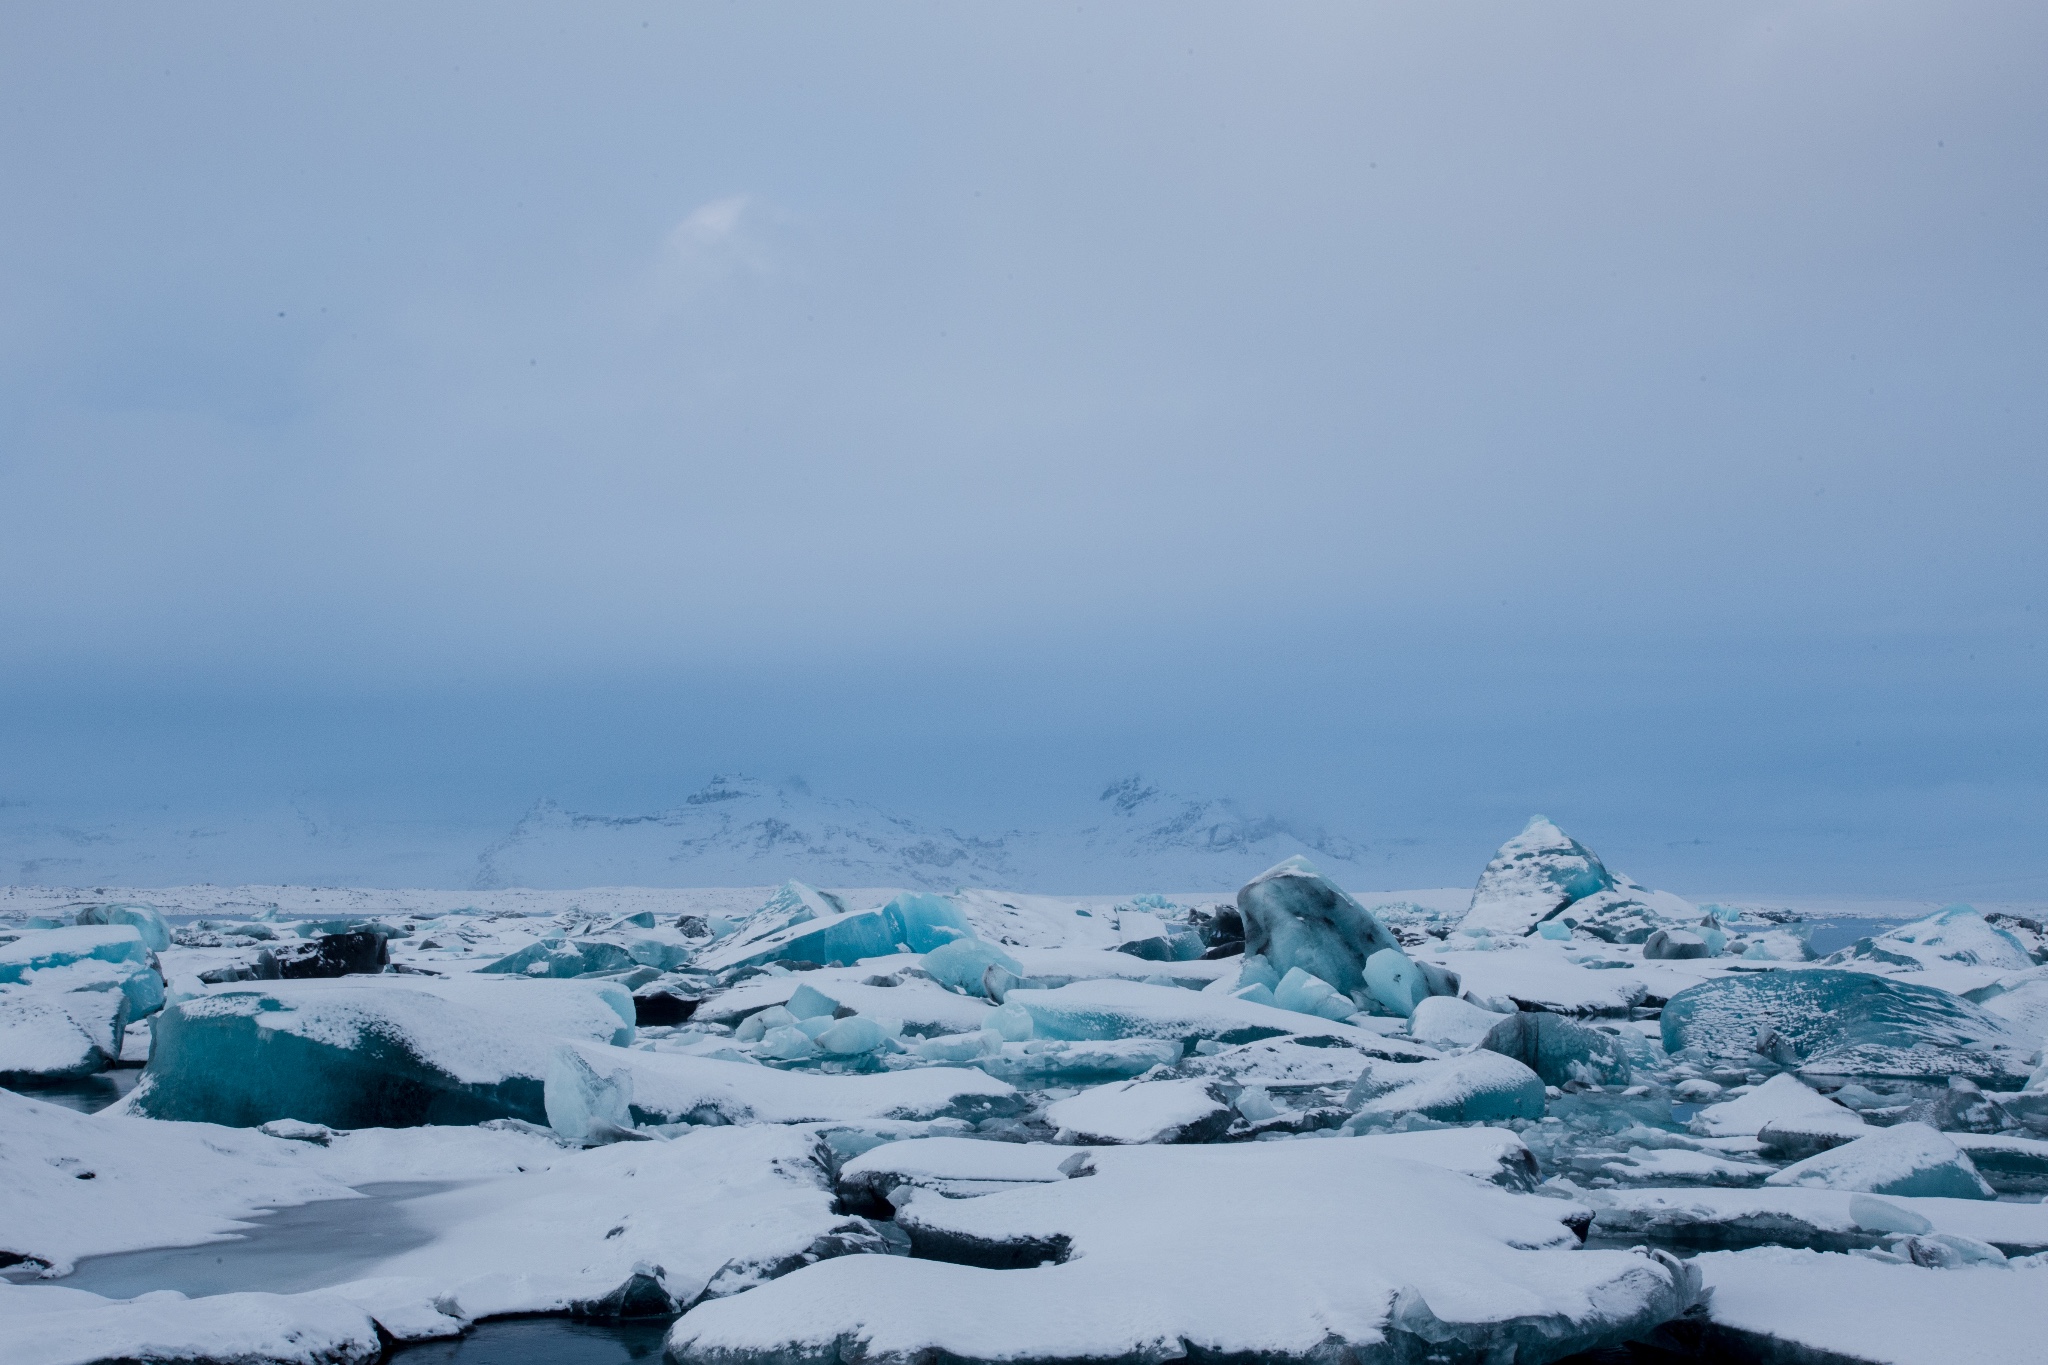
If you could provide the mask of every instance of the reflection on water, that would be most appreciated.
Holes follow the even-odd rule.
[[[582,1322],[564,1318],[527,1318],[483,1322],[463,1338],[404,1347],[391,1355],[389,1365],[625,1365],[629,1362],[646,1362],[653,1365],[660,1360],[669,1321],[661,1319],[609,1324]]]
[[[85,1113],[93,1113],[114,1103],[132,1090],[142,1074],[142,1068],[133,1066],[113,1069],[97,1075],[48,1083],[15,1085],[7,1088],[25,1096]]]
[[[294,1293],[357,1279],[377,1262],[430,1241],[430,1231],[407,1218],[404,1202],[454,1187],[456,1182],[414,1182],[375,1183],[361,1187],[363,1198],[321,1201],[254,1215],[247,1231],[235,1239],[179,1248],[163,1248],[86,1258],[71,1274],[50,1282],[119,1299],[168,1288],[194,1298],[239,1291]]]

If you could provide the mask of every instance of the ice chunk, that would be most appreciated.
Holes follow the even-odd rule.
[[[696,1307],[673,1327],[667,1347],[679,1365],[753,1365],[829,1358],[854,1341],[863,1359],[1039,1362],[1154,1359],[1162,1348],[1207,1359],[1264,1360],[1477,1358],[1547,1360],[1645,1332],[1692,1305],[1694,1285],[1681,1263],[1638,1253],[1582,1249],[1560,1219],[1572,1206],[1503,1190],[1354,1141],[1105,1147],[1092,1152],[1093,1176],[1031,1183],[969,1199],[913,1197],[897,1214],[917,1257],[845,1257],[803,1269],[747,1294]],[[1278,1227],[1287,1229],[1288,1256],[1246,1255]],[[1228,1199],[1190,1198],[1193,1191],[1229,1191]]]
[[[102,1072],[117,1059],[128,1010],[125,998],[119,991],[23,991],[0,995],[0,1084],[19,1085],[87,1076]]]
[[[830,1018],[839,1007],[839,1002],[806,983],[798,986],[785,1003],[784,1008],[798,1020],[822,1016]]]
[[[1546,1085],[1563,1086],[1567,1084],[1627,1086],[1632,1075],[1624,1047],[1616,1036],[1553,1014],[1538,1012],[1522,1012],[1499,1018],[1480,1044],[1483,1049],[1517,1060],[1537,1074]]]
[[[1221,1136],[1229,1127],[1232,1111],[1206,1082],[1195,1080],[1160,1080],[1098,1086],[1048,1106],[1045,1119],[1057,1128],[1059,1142],[1125,1144],[1148,1143],[1209,1142]]]
[[[1030,1013],[1020,1003],[1008,1002],[989,1013],[983,1026],[1003,1041],[1020,1042],[1029,1040],[1033,1035],[1033,1023]]]
[[[851,1056],[869,1053],[883,1046],[888,1040],[888,1034],[871,1016],[855,1015],[835,1021],[816,1037],[816,1044],[826,1053],[837,1056]]]
[[[1250,1085],[1243,1088],[1232,1102],[1233,1106],[1246,1121],[1256,1125],[1281,1117],[1283,1112],[1274,1102],[1270,1092],[1261,1085]]]
[[[1417,1002],[1409,1019],[1409,1034],[1418,1042],[1433,1046],[1457,1048],[1477,1045],[1505,1016],[1451,996],[1429,996]]]
[[[2048,1194],[2048,1142],[2007,1134],[1978,1134],[1954,1132],[1947,1134],[1968,1156],[1993,1188],[2001,1193]]]
[[[1271,1001],[1277,1008],[1337,1020],[1345,1019],[1358,1012],[1357,1006],[1349,998],[1338,993],[1330,984],[1298,967],[1290,968],[1277,989],[1271,993]],[[1241,991],[1237,998],[1247,998]]]
[[[77,912],[76,923],[80,925],[128,925],[136,928],[146,948],[160,953],[171,946],[171,933],[167,923],[159,912],[150,906],[132,903],[111,903],[86,906]]]
[[[969,1059],[970,1064],[992,1076],[1017,1085],[1092,1085],[1135,1077],[1163,1065],[1172,1065],[1181,1059],[1181,1045],[1175,1040],[1148,1038],[1126,1038],[1111,1040],[1058,1040],[1038,1039],[1023,1043],[1000,1043]],[[993,1040],[995,1035],[985,1033],[977,1037]]]
[[[1933,1232],[1933,1225],[1926,1217],[1894,1203],[1864,1193],[1857,1193],[1850,1199],[1848,1207],[1849,1216],[1858,1228],[1871,1232],[1921,1235]]]
[[[990,1031],[937,1036],[919,1041],[913,1048],[916,1054],[928,1060],[949,1064],[968,1063],[993,1051],[1001,1051],[1002,1034]]]
[[[171,1004],[157,1019],[152,1056],[129,1102],[143,1116],[253,1126],[278,1118],[294,1118],[338,1128],[479,1122],[499,1117],[544,1122],[544,1081],[555,1042],[567,1038],[627,1044],[633,1039],[631,996],[607,982],[550,982],[488,977],[444,980],[410,977],[353,977],[228,988]]]
[[[1614,886],[1574,900],[1543,925],[1555,924],[1609,943],[1621,945],[1644,943],[1661,929],[1673,928],[1694,918],[1694,908],[1683,899],[1666,892],[1651,891],[1618,874],[1613,874]]]
[[[1464,1123],[1542,1117],[1546,1108],[1543,1082],[1527,1065],[1484,1049],[1442,1061],[1414,1063],[1371,1062],[1346,1099],[1357,1110],[1351,1126],[1355,1132],[1409,1113],[1444,1122]]]
[[[1995,1193],[1963,1152],[1938,1131],[1924,1124],[1909,1122],[1882,1129],[1789,1166],[1768,1178],[1769,1185],[1849,1190],[1891,1196],[1991,1199]]]
[[[1921,1079],[1959,1075],[1993,1088],[2016,1086],[2027,1074],[2026,1060],[2039,1043],[2017,1037],[1995,1015],[1946,992],[1869,973],[1814,968],[1748,973],[1703,982],[1672,995],[1661,1016],[1662,1040],[1667,1052],[1687,1051],[1705,1061],[1748,1069],[1775,1052],[1778,1065],[1796,1066],[1807,1076]]]
[[[1648,935],[1643,944],[1643,957],[1654,960],[1682,960],[1712,957],[1707,941],[1699,934],[1685,930],[1660,928]]]
[[[1820,1095],[1793,1075],[1780,1073],[1744,1095],[1706,1107],[1694,1116],[1689,1126],[1693,1133],[1708,1137],[1754,1136],[1771,1124],[1823,1124],[1847,1120],[1862,1121],[1856,1114]]]
[[[1254,957],[1264,958],[1279,974],[1296,967],[1326,982],[1348,997],[1365,990],[1365,963],[1376,951],[1399,948],[1394,936],[1352,897],[1321,875],[1306,859],[1295,857],[1280,863],[1245,885],[1237,894],[1237,905],[1245,926],[1247,964]]]
[[[1367,961],[1364,975],[1366,987],[1373,999],[1390,1012],[1403,1017],[1409,1016],[1417,1002],[1430,994],[1427,983],[1417,965],[1397,948],[1387,948],[1374,953]]]
[[[1478,931],[1515,936],[1524,935],[1573,901],[1612,888],[1614,879],[1594,853],[1568,836],[1544,816],[1533,816],[1521,833],[1500,847],[1479,878],[1470,908],[1460,926],[1467,933]]]
[[[882,910],[895,939],[911,953],[928,953],[956,939],[974,936],[974,929],[962,910],[944,897],[928,893],[906,893],[891,900]]]
[[[1018,961],[1000,948],[977,938],[961,938],[927,953],[920,963],[924,970],[941,984],[968,995],[986,995],[985,983],[988,969],[995,966],[1016,977],[1023,977],[1023,967]]]
[[[818,1049],[812,1038],[796,1026],[780,1026],[766,1030],[754,1048],[755,1054],[765,1058],[787,1061],[803,1060],[816,1055]]]
[[[600,1073],[580,1051],[560,1045],[553,1052],[545,1079],[544,1106],[549,1126],[563,1138],[586,1145],[612,1141],[631,1134],[632,1073],[621,1068]]]

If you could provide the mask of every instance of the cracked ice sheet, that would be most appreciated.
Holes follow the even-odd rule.
[[[1648,1237],[1674,1243],[1701,1246],[1751,1245],[1764,1242],[1801,1243],[1833,1248],[1878,1244],[1883,1235],[1861,1231],[1849,1213],[1853,1191],[1767,1187],[1758,1189],[1704,1188],[1564,1191],[1595,1210],[1594,1234],[1607,1238]],[[1926,1217],[1936,1232],[1965,1236],[1996,1245],[2010,1256],[2048,1249],[2048,1205],[1990,1200],[1885,1196],[1878,1198]]]
[[[2048,1272],[2038,1268],[1970,1267],[1940,1270],[1878,1263],[1860,1257],[1775,1248],[1701,1254],[1695,1261],[1713,1292],[1708,1311],[1716,1325],[1872,1365],[1949,1365],[1965,1359],[1973,1365],[2035,1365],[2043,1358],[2038,1309],[2048,1293]]]
[[[369,1316],[349,1300],[333,1294],[279,1295],[241,1292],[192,1301],[168,1292],[122,1301],[55,1287],[0,1287],[0,1357],[9,1365],[85,1365],[112,1360],[222,1360],[283,1365],[368,1365],[382,1357],[383,1345]]]
[[[685,1365],[776,1361],[783,1365],[859,1358],[873,1365],[946,1355],[963,1361],[1157,1360],[1197,1351],[1256,1353],[1270,1361],[1327,1358],[1343,1345],[1359,1361],[1412,1348],[1411,1329],[1434,1335],[1440,1327],[1490,1345],[1520,1342],[1524,1358],[1549,1358],[1649,1329],[1687,1306],[1681,1275],[1643,1253],[1580,1250],[1560,1220],[1570,1207],[1489,1187],[1463,1175],[1384,1155],[1359,1140],[1329,1140],[1264,1144],[1096,1149],[1096,1175],[958,1200],[913,1195],[908,1206],[919,1222],[983,1242],[1071,1237],[1072,1259],[1032,1270],[991,1270],[931,1261],[858,1255],[813,1265],[750,1293],[697,1307],[672,1328],[669,1350]],[[1268,1241],[1285,1228],[1287,1255],[1246,1257],[1242,1248]]]
[[[705,1001],[693,1018],[716,1023],[735,1023],[747,1015],[771,1006],[785,1004],[800,986],[808,986],[860,1014],[898,1019],[914,1032],[966,1032],[980,1029],[992,1007],[987,1001],[952,993],[928,978],[906,977],[895,988],[863,985],[869,977],[892,974],[917,965],[919,957],[908,955],[894,958],[870,959],[855,967],[752,978]]]
[[[601,1075],[625,1069],[633,1076],[633,1108],[657,1122],[700,1121],[777,1124],[939,1116],[962,1106],[1017,1108],[1015,1087],[973,1068],[938,1066],[864,1074],[816,1074],[703,1057],[578,1044],[578,1050]]]
[[[581,1151],[558,1150],[554,1161],[529,1172],[409,1201],[406,1217],[434,1233],[431,1241],[370,1267],[364,1279],[409,1283],[419,1302],[448,1297],[466,1318],[561,1311],[576,1301],[598,1298],[620,1285],[642,1260],[662,1267],[670,1295],[687,1303],[729,1264],[740,1281],[805,1252],[814,1240],[847,1221],[832,1210],[834,1196],[816,1159],[817,1130],[807,1127],[700,1128],[667,1142],[632,1142]]]
[[[1270,1035],[1328,1036],[1390,1056],[1420,1060],[1440,1057],[1438,1051],[1401,1040],[1387,1038],[1373,1031],[1228,996],[1122,980],[1090,980],[1054,989],[1019,989],[1009,992],[1008,1001],[1022,1006],[1032,1017],[1036,1036],[1055,1038],[1216,1038],[1243,1030],[1261,1030]]]

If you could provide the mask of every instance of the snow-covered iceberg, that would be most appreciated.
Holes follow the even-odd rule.
[[[1642,943],[1660,927],[1675,926],[1698,918],[1690,904],[1670,893],[1651,891],[1608,869],[1594,852],[1567,835],[1545,816],[1533,816],[1521,833],[1503,844],[1482,872],[1459,930],[1468,935],[1528,936],[1544,923],[1555,922],[1611,943]]]
[[[149,1063],[128,1104],[138,1116],[252,1126],[286,1117],[341,1128],[475,1123],[502,1117],[545,1123],[544,1083],[554,1045],[564,1039],[626,1044],[634,1037],[632,997],[613,983],[480,978],[350,977],[220,989],[170,1005],[158,1019]]]

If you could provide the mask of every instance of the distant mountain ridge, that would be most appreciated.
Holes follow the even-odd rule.
[[[1286,856],[1306,852],[1338,874],[1363,867],[1367,846],[1314,825],[1245,810],[1232,800],[1176,795],[1135,775],[1108,782],[1074,820],[1033,828],[970,830],[920,821],[859,800],[816,794],[801,778],[772,783],[732,773],[715,777],[673,806],[650,811],[590,812],[542,798],[506,830],[397,821],[369,824],[330,817],[302,800],[235,821],[158,816],[87,823],[42,818],[21,804],[0,810],[0,882],[28,886],[160,886],[253,883],[467,889],[762,886],[795,877],[816,884],[950,890],[961,886],[1072,892],[1227,891]]]
[[[550,800],[540,801],[503,837],[479,855],[473,884],[478,890],[510,886],[759,884],[797,875],[829,884],[885,884],[943,890],[962,885],[1038,887],[1094,874],[1103,886],[1225,888],[1290,853],[1308,851],[1340,865],[1359,861],[1365,846],[1269,815],[1247,816],[1230,801],[1173,796],[1133,775],[1110,784],[1100,793],[1095,822],[1069,830],[974,833],[926,825],[861,801],[816,795],[800,780],[772,784],[740,775],[720,775],[675,808],[646,814],[600,815],[571,811]]]

